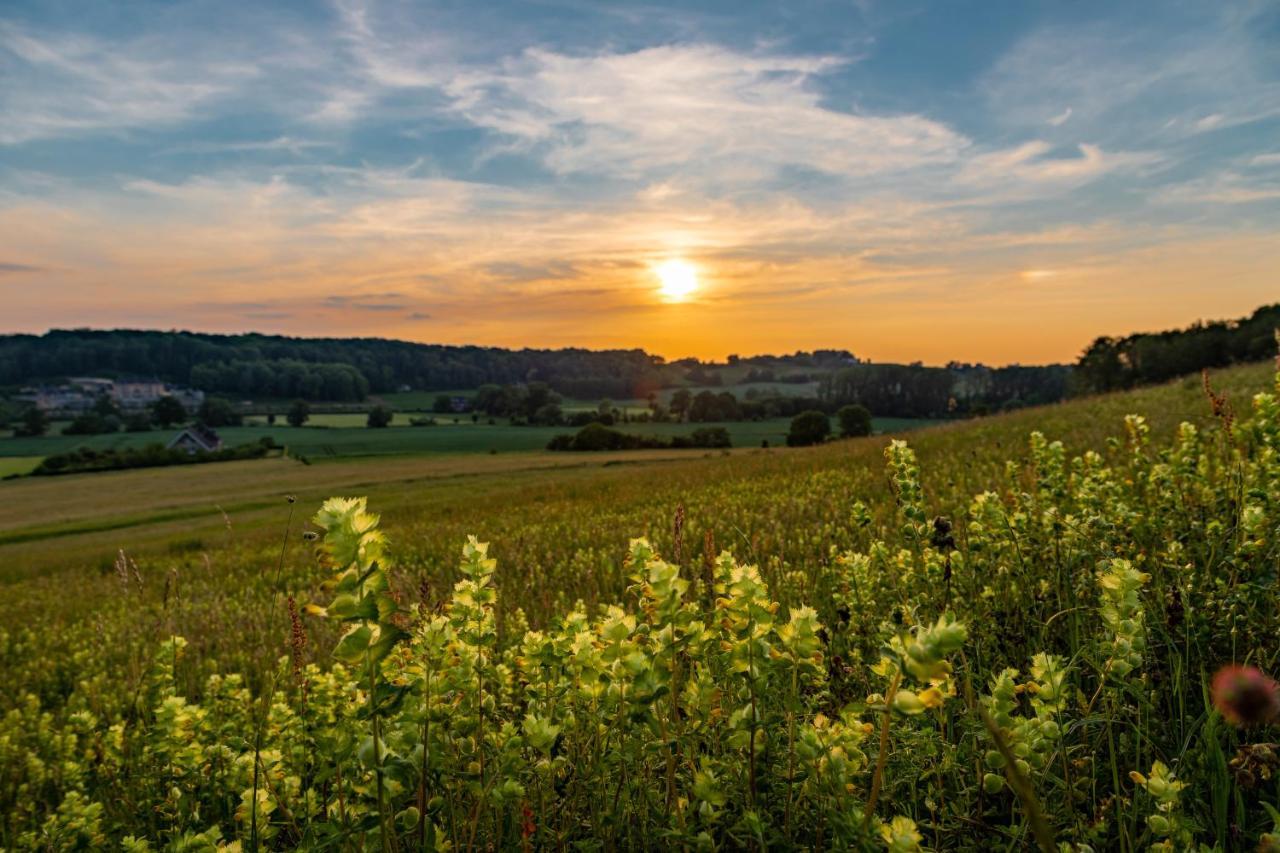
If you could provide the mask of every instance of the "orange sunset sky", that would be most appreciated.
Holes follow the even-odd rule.
[[[1073,360],[1094,337],[1243,315],[1280,297],[1280,23],[1268,4],[1196,4],[1150,13],[1095,4],[822,4],[796,16],[767,5],[674,4],[643,7],[499,4],[474,8],[347,0],[260,8],[191,2],[85,10],[83,4],[15,3],[0,11],[0,333],[78,326],[274,332],[306,336],[369,336],[515,347],[640,347],[672,358],[839,348],[879,361],[1030,363]],[[673,261],[687,280],[675,296],[663,276]]]

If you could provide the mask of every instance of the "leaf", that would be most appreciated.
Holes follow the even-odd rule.
[[[369,648],[373,635],[372,629],[367,625],[361,625],[353,628],[345,634],[334,649],[333,656],[341,662],[349,664],[355,664],[360,662]]]

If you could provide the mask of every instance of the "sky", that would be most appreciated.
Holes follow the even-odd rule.
[[[816,2],[612,3],[601,0],[253,2],[5,0],[0,22],[0,332],[91,326],[380,337],[520,347],[642,348],[672,358],[839,348],[876,361],[1031,363],[1073,360],[1093,338],[1245,314],[1280,297],[1280,2]],[[663,294],[661,270],[694,273],[697,288],[678,300]]]

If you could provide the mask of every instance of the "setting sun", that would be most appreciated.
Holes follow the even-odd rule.
[[[694,266],[682,260],[669,260],[656,267],[655,271],[660,283],[659,292],[666,301],[675,302],[683,301],[698,288],[697,272]]]

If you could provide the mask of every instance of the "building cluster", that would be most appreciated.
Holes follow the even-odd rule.
[[[170,385],[158,379],[131,377],[112,379],[96,377],[74,377],[64,384],[23,388],[16,398],[30,403],[49,414],[78,414],[90,410],[100,398],[106,397],[122,410],[136,410],[148,407],[162,397],[170,396],[176,398],[189,412],[199,408],[206,398],[203,391]]]

